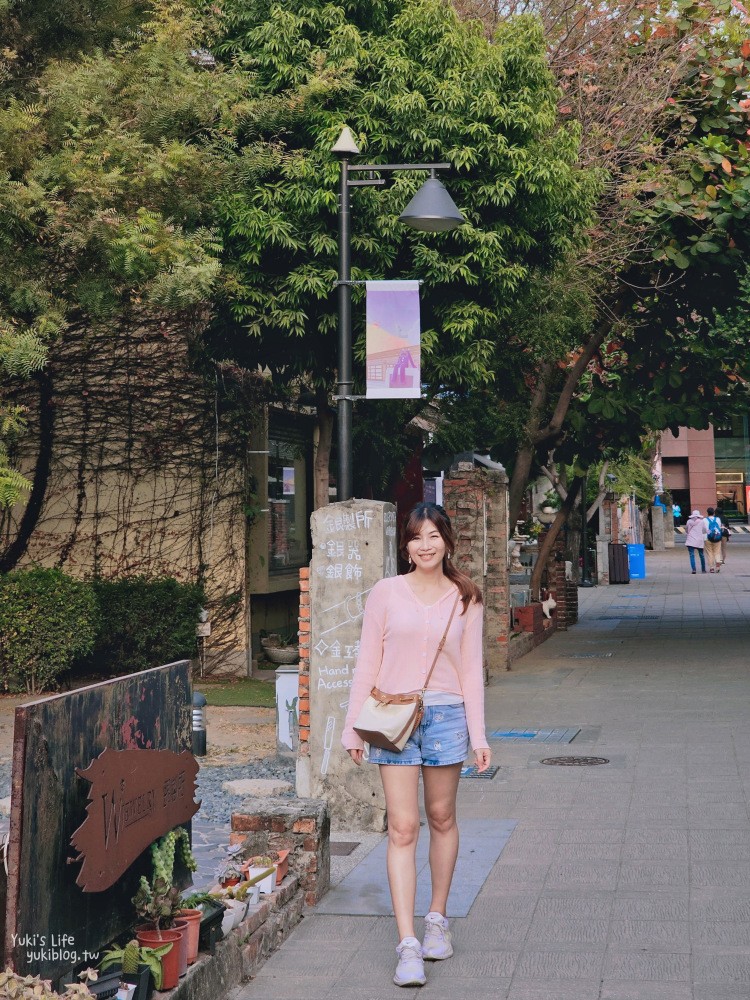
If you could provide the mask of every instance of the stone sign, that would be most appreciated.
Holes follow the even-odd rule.
[[[189,821],[198,810],[200,804],[194,800],[198,763],[189,751],[178,753],[169,750],[133,749],[119,751],[107,748],[85,769],[76,769],[77,774],[91,783],[86,818],[71,839],[71,844],[79,853],[76,860],[84,862],[75,882],[86,892],[99,892],[111,887],[150,844],[177,826]]]
[[[312,515],[313,553],[310,574],[311,615],[310,664],[310,755],[309,795],[328,800],[333,824],[338,827],[384,829],[385,811],[378,769],[365,763],[360,768],[353,764],[340,742],[359,645],[363,614],[368,594],[379,578],[396,575],[396,511],[393,505],[376,501],[352,500],[324,507]]]

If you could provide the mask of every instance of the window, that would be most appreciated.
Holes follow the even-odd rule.
[[[302,435],[298,436],[291,430],[276,430],[272,429],[269,435],[268,480],[269,536],[269,566],[271,574],[287,572],[309,563],[307,485],[308,466]]]

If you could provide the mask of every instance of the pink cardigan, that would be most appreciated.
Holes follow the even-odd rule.
[[[366,698],[375,684],[382,690],[391,693],[405,693],[420,690],[428,672],[452,609],[457,591],[455,586],[430,607],[419,602],[403,575],[379,580],[367,597],[359,650],[341,742],[346,749],[360,749],[364,744],[352,727]],[[481,604],[471,603],[465,613],[459,601],[441,654],[438,659],[427,689],[455,694],[464,701],[470,740],[473,749],[487,748],[484,720],[484,689],[482,635],[483,613]]]

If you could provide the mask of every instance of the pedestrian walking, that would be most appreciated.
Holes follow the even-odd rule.
[[[405,987],[425,984],[424,960],[445,960],[454,954],[446,911],[459,845],[456,804],[460,772],[471,742],[478,771],[487,770],[492,756],[485,736],[482,637],[483,619],[482,596],[478,587],[451,562],[457,544],[450,520],[441,506],[422,502],[411,511],[401,532],[400,551],[409,564],[408,573],[376,582],[366,601],[360,646],[341,743],[358,766],[364,760],[364,745],[353,726],[373,687],[400,695],[424,690],[424,716],[400,753],[370,746],[369,762],[379,765],[388,818],[387,872],[399,940],[394,984]],[[420,768],[430,840],[431,905],[426,917],[422,944],[415,935],[416,851],[420,823],[418,797]],[[435,665],[425,687],[432,661]]]
[[[686,523],[686,543],[688,550],[692,574],[696,573],[695,552],[699,554],[702,574],[706,572],[704,552],[705,539],[707,532],[705,521],[699,510],[695,508],[690,515]]]
[[[727,544],[730,537],[729,523],[725,513],[717,508],[716,515],[720,518],[722,526],[721,553],[721,563],[723,566],[726,562],[726,556]]]
[[[710,573],[720,573],[722,560],[721,551],[721,545],[723,528],[720,517],[716,513],[714,507],[707,507],[707,516],[704,520],[705,531],[706,535],[704,549]]]

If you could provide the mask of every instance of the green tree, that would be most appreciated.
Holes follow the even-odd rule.
[[[548,68],[540,22],[523,16],[502,26],[490,42],[477,25],[462,22],[450,5],[438,0],[393,0],[369,5],[302,0],[282,5],[245,0],[225,7],[220,51],[252,72],[256,94],[281,100],[293,89],[305,97],[306,105],[281,131],[275,118],[256,121],[252,139],[267,138],[275,166],[263,177],[254,176],[223,200],[225,250],[224,309],[214,333],[214,348],[246,363],[261,362],[285,380],[307,382],[317,389],[319,412],[326,407],[336,364],[336,221],[338,166],[330,151],[344,123],[350,125],[368,162],[450,161],[455,169],[445,181],[468,223],[451,233],[431,235],[411,233],[397,222],[397,216],[424,176],[400,173],[386,189],[361,188],[353,192],[353,278],[422,278],[423,375],[431,395],[489,383],[494,376],[497,341],[515,349],[516,310],[534,281],[541,282],[558,261],[582,244],[594,193],[593,177],[577,168],[578,129],[558,121],[556,88]],[[354,289],[356,356],[363,358],[364,311],[362,291]]]
[[[253,163],[250,145],[241,159],[236,153],[236,135],[253,112],[246,75],[239,69],[218,67],[210,73],[196,65],[189,52],[203,41],[205,27],[185,3],[158,0],[135,35],[112,40],[108,50],[93,47],[116,34],[118,10],[124,22],[136,17],[139,5],[104,4],[90,23],[90,5],[82,0],[69,11],[68,32],[51,43],[46,30],[63,9],[40,1],[11,7],[13,33],[20,53],[4,53],[8,70],[0,87],[0,370],[6,376],[5,399],[0,398],[0,503],[13,504],[25,483],[7,467],[7,449],[23,427],[23,413],[9,402],[7,393],[18,379],[28,379],[43,370],[49,348],[72,326],[102,331],[139,311],[177,317],[187,309],[205,308],[212,301],[220,272],[222,251],[216,208],[221,190],[233,188],[239,173]],[[29,53],[41,56],[36,68]]]

